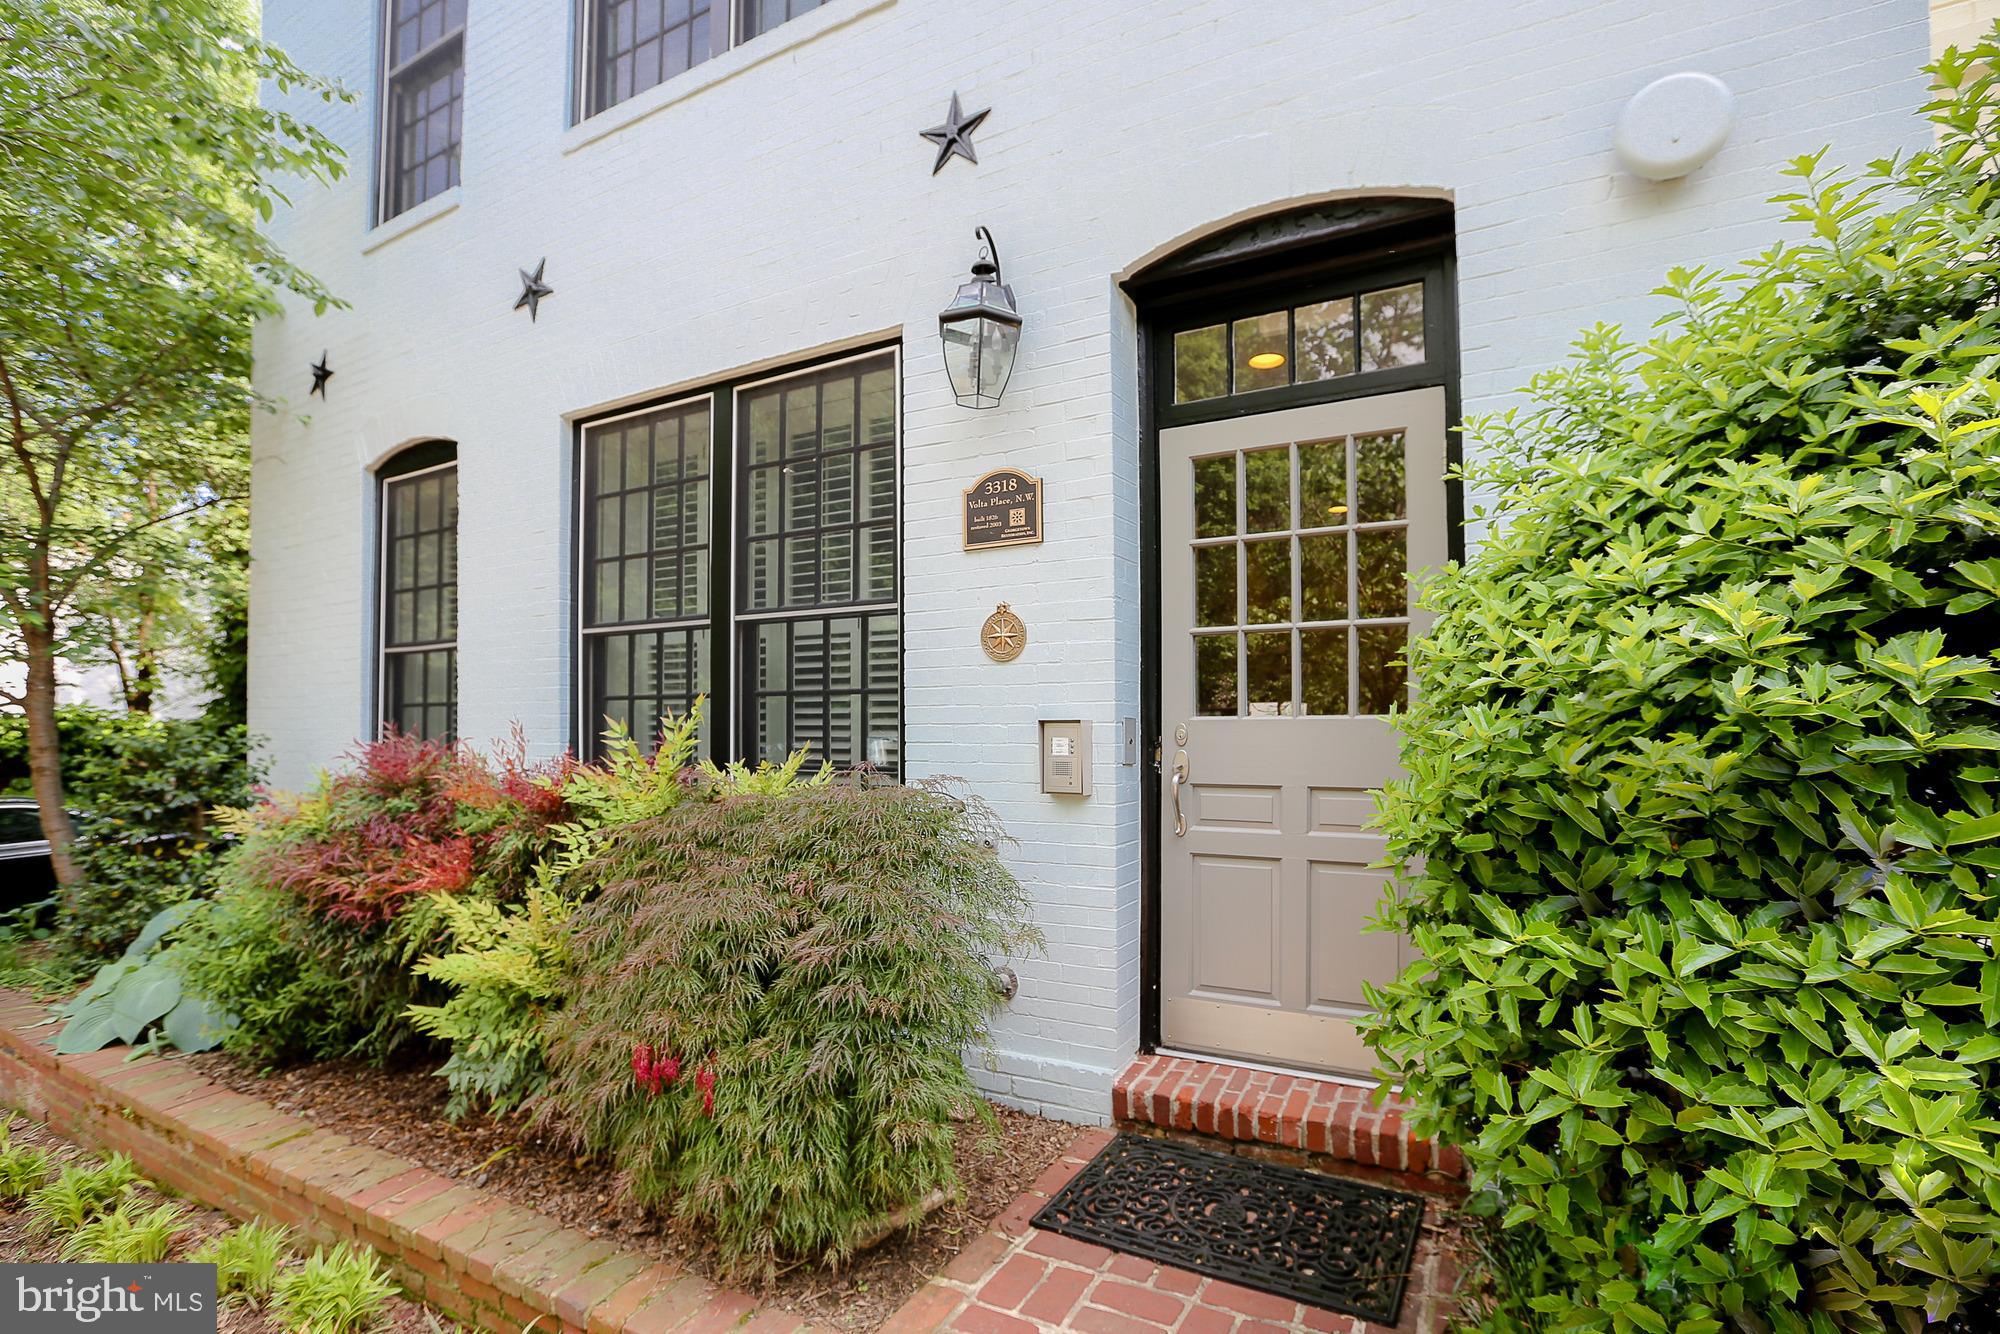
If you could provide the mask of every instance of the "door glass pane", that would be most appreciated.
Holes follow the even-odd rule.
[[[1247,633],[1245,638],[1247,712],[1249,716],[1288,716],[1292,713],[1291,631]]]
[[[1196,578],[1196,624],[1206,626],[1226,626],[1237,624],[1237,546],[1233,543],[1195,548]]]
[[[1230,455],[1195,460],[1193,464],[1197,537],[1213,537],[1233,535],[1236,531],[1236,472],[1235,455]]]
[[[1401,617],[1408,614],[1405,529],[1361,532],[1357,536],[1357,584],[1360,618]]]
[[[1237,640],[1234,634],[1200,636],[1195,637],[1196,695],[1196,713],[1203,716],[1237,716]]]
[[[1371,522],[1407,518],[1404,439],[1401,433],[1389,433],[1355,438],[1356,488],[1358,493],[1360,521]]]
[[[1291,529],[1290,458],[1289,446],[1245,452],[1243,456],[1245,496],[1245,532],[1282,532]]]
[[[1315,621],[1345,619],[1347,615],[1347,538],[1343,533],[1299,538],[1301,561],[1301,621]]]
[[[1354,301],[1350,296],[1299,308],[1295,311],[1296,379],[1300,382],[1319,381],[1352,374],[1356,368]]]
[[[1291,622],[1291,538],[1280,538],[1271,540],[1244,543],[1246,563],[1246,624],[1275,624]]]
[[[1240,393],[1286,385],[1291,380],[1288,367],[1289,321],[1288,312],[1279,311],[1235,321],[1233,327],[1233,391]]]
[[[1425,360],[1423,287],[1420,282],[1365,294],[1360,299],[1361,318],[1360,357],[1362,371],[1370,371],[1419,364]]]
[[[1300,503],[1299,527],[1303,529],[1344,525],[1351,520],[1347,495],[1346,458],[1346,441],[1338,440],[1303,443],[1298,447]]]
[[[1360,628],[1357,633],[1359,650],[1359,712],[1366,714],[1385,714],[1394,705],[1402,704],[1406,698],[1407,671],[1400,661],[1406,646],[1406,626],[1373,626]]]
[[[1226,326],[1219,324],[1177,334],[1175,338],[1175,402],[1188,402],[1223,396],[1228,391]]]
[[[1310,716],[1342,715],[1348,713],[1348,629],[1339,628],[1301,631],[1302,714]]]

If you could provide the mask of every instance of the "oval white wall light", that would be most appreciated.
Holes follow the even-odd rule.
[[[1681,72],[1655,80],[1633,96],[1620,112],[1614,135],[1614,148],[1621,164],[1635,175],[1660,182],[1685,176],[1707,162],[1723,146],[1733,125],[1734,99],[1729,87],[1716,77],[1698,72]]]

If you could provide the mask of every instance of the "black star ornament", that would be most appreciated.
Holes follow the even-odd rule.
[[[326,398],[326,385],[334,374],[327,364],[327,354],[324,350],[319,362],[310,367],[313,380],[308,396],[316,395]]]
[[[519,270],[522,286],[522,291],[513,309],[529,308],[532,323],[538,318],[538,309],[541,299],[552,294],[554,290],[543,281],[546,265],[545,256],[531,275],[527,270]]]
[[[990,108],[981,110],[968,116],[963,113],[959,96],[954,90],[945,122],[937,127],[920,132],[922,137],[937,145],[938,151],[932,175],[939,173],[954,155],[976,164],[977,160],[971,136],[990,113]]]

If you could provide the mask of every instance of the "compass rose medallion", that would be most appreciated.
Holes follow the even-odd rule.
[[[1010,608],[1009,603],[999,603],[995,612],[986,619],[981,629],[981,643],[987,655],[996,662],[1009,662],[1019,657],[1026,647],[1027,633],[1024,623]]]

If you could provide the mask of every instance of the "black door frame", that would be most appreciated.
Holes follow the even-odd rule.
[[[1141,929],[1140,1049],[1149,1053],[1160,1046],[1161,788],[1165,743],[1160,681],[1160,541],[1159,432],[1164,429],[1412,388],[1442,387],[1446,394],[1447,464],[1455,469],[1461,459],[1460,355],[1453,211],[1448,201],[1425,198],[1343,200],[1252,220],[1177,250],[1125,280],[1123,287],[1137,313],[1140,447],[1138,475],[1141,552]],[[1426,360],[1424,364],[1183,404],[1171,403],[1173,334],[1177,331],[1418,280],[1425,281]],[[1463,496],[1456,479],[1447,483],[1448,554],[1453,561],[1463,557]]]

